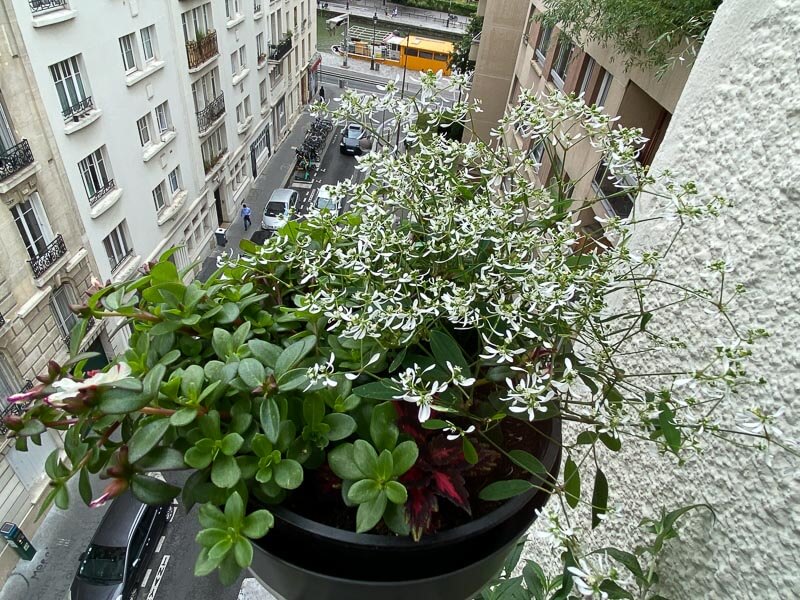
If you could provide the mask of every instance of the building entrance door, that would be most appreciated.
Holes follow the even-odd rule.
[[[221,193],[219,187],[214,190],[215,206],[217,218],[217,226],[221,227],[224,220]]]

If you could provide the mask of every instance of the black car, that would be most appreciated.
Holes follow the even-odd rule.
[[[340,144],[340,153],[345,154],[362,155],[362,150],[361,144],[365,136],[365,132],[363,128],[360,124],[354,124],[350,123],[342,131],[342,136]]]
[[[135,596],[150,559],[166,526],[170,505],[150,506],[142,504],[129,491],[113,501],[95,533],[87,550],[81,554],[79,566],[68,595],[68,600],[129,600]]]

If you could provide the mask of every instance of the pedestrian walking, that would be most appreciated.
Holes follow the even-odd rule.
[[[246,232],[251,225],[251,209],[244,203],[241,212],[243,218],[245,230]]]
[[[325,91],[323,86],[320,86],[319,93],[320,100],[324,102],[325,100]]]
[[[392,12],[392,17],[397,17],[398,15],[398,11],[397,7],[395,7]]]

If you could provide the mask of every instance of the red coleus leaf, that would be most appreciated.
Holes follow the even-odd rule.
[[[410,488],[407,502],[405,506],[406,514],[411,532],[413,537],[417,542],[421,538],[422,534],[430,529],[433,514],[438,511],[438,501],[436,495],[432,494],[425,488]]]
[[[456,471],[436,471],[431,473],[433,486],[436,494],[449,500],[464,510],[471,515],[471,509],[469,503],[469,495],[464,484],[464,478]]]

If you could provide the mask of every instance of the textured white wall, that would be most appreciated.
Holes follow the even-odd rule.
[[[800,385],[800,280],[800,230],[797,223],[800,195],[800,15],[797,0],[726,0],[721,6],[678,105],[672,124],[653,166],[656,171],[666,168],[734,201],[723,217],[703,226],[700,234],[687,239],[666,264],[666,275],[699,283],[704,276],[704,264],[713,256],[723,256],[735,270],[731,276],[746,285],[751,293],[733,310],[736,321],[763,326],[772,333],[750,364],[769,381],[753,396],[739,398],[742,409],[757,403],[770,410],[786,407],[784,431],[800,439],[799,395]],[[680,542],[672,542],[660,568],[668,597],[687,599],[783,599],[800,597],[800,481],[797,464],[786,473],[769,470],[759,456],[724,445],[710,448],[705,458],[679,469],[673,462],[631,447],[608,473],[613,501],[623,512],[595,534],[598,545],[612,543],[632,549],[635,524],[641,516],[654,514],[660,506],[673,507],[707,501],[716,507],[719,520],[711,530],[704,519],[687,520]],[[690,328],[695,338],[712,344],[718,332],[707,327],[703,314],[684,314],[667,325],[667,332],[685,335]],[[666,238],[667,228],[649,227],[637,232],[641,244],[659,246]],[[552,565],[552,553],[535,541],[528,555]],[[721,410],[731,416],[741,408],[732,403]]]

